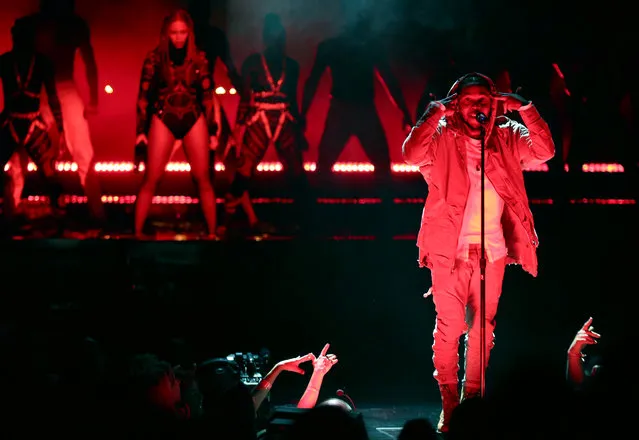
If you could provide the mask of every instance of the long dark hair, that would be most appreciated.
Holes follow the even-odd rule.
[[[169,70],[170,66],[169,51],[170,42],[169,33],[169,28],[171,24],[177,21],[183,21],[187,26],[189,33],[186,44],[186,52],[185,63],[192,62],[196,56],[196,48],[194,30],[194,23],[189,13],[184,9],[178,9],[166,16],[163,22],[160,35],[160,42],[158,48],[164,76],[167,81],[170,80],[171,76]],[[187,69],[187,76],[188,74],[190,69]]]

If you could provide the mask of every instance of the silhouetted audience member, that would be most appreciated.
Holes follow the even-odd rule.
[[[347,412],[349,412],[353,411],[353,407],[349,404],[343,400],[338,398],[329,398],[317,404],[316,406],[330,406],[339,408]]]
[[[551,434],[556,438],[571,439],[581,438],[585,433],[583,417],[586,412],[583,404],[566,382],[562,369],[544,357],[522,357],[512,364],[507,373],[495,380],[495,384],[492,391],[486,398],[490,400],[496,419],[495,425],[499,438],[537,439]]]
[[[128,368],[125,385],[126,392],[123,398],[123,410],[121,420],[121,427],[130,438],[173,438],[184,429],[184,422],[189,419],[190,413],[189,408],[182,404],[179,380],[175,376],[172,366],[167,362],[161,360],[153,354],[137,354],[131,358],[127,364]]]
[[[368,436],[365,424],[361,414],[348,411],[341,407],[333,405],[318,405],[302,415],[295,421],[285,437],[288,440],[314,440],[337,439],[360,440],[368,440]]]
[[[496,416],[490,403],[485,399],[478,396],[462,401],[454,410],[451,418],[447,438],[449,440],[496,439],[497,433]]]
[[[416,419],[408,420],[404,425],[398,436],[397,440],[435,440],[438,438],[435,428],[431,422],[424,418],[418,418]]]
[[[198,432],[204,436],[210,436],[223,439],[251,440],[256,438],[255,410],[250,389],[241,380],[239,368],[236,362],[222,358],[214,358],[204,362],[197,367],[196,374],[197,385],[202,397],[202,415],[196,423]]]

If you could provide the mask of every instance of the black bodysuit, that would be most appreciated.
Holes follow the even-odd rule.
[[[170,48],[168,60],[162,60],[161,52],[157,49],[150,52],[145,59],[143,67],[137,106],[137,134],[147,134],[152,115],[157,115],[177,139],[183,139],[203,113],[206,117],[210,135],[217,135],[218,125],[217,121],[219,117],[215,111],[212,76],[208,61],[203,51],[197,50],[194,59],[190,60],[185,57],[186,49],[176,49]]]
[[[46,58],[40,55],[18,56],[13,52],[7,52],[0,56],[0,78],[2,82],[4,93],[4,109],[0,115],[0,164],[3,168],[17,148],[24,147],[31,158],[40,170],[48,176],[52,175],[54,171],[54,162],[57,157],[57,148],[53,147],[48,136],[48,127],[40,113],[41,90],[44,85],[47,92],[48,102],[54,117],[58,129],[61,134],[63,130],[61,109],[54,83],[54,71],[51,62]]]

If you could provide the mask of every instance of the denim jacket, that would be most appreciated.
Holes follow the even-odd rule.
[[[417,242],[419,250],[419,266],[432,268],[433,265],[454,267],[457,247],[469,189],[469,181],[466,165],[466,150],[463,133],[454,117],[449,120],[444,115],[445,110],[438,102],[432,102],[422,118],[409,134],[402,147],[403,158],[407,164],[418,166],[428,185],[428,191]],[[544,163],[554,156],[555,149],[550,130],[533,105],[529,104],[518,111],[524,124],[502,116],[491,118],[485,137],[485,174],[505,203],[501,222],[508,251],[507,264],[518,264],[533,276],[537,276],[537,262],[536,249],[539,244],[524,184],[523,169],[532,165]]]

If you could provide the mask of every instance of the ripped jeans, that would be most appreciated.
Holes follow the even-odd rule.
[[[465,360],[464,383],[469,387],[476,388],[480,387],[480,269],[480,245],[471,245],[469,249],[468,260],[456,260],[455,268],[434,266],[431,270],[433,289],[433,297],[437,318],[434,332],[433,359],[435,370],[433,375],[439,385],[450,384],[458,385],[459,359],[459,339],[465,332]],[[501,293],[506,257],[492,262],[487,261],[486,271],[485,320],[486,349],[485,364],[488,365],[490,351],[494,345],[495,318]]]

